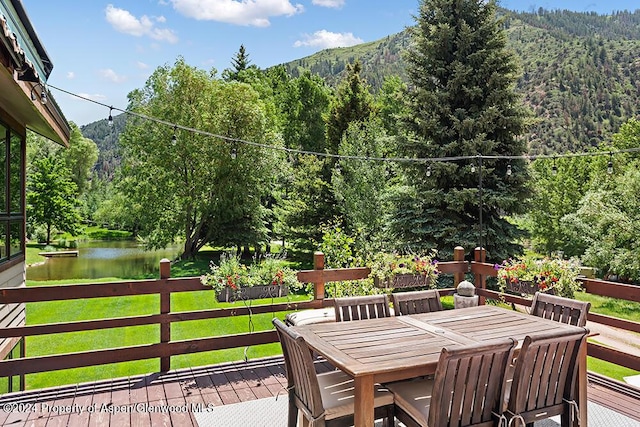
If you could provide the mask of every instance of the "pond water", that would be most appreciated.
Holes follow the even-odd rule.
[[[135,241],[99,241],[95,242],[80,242],[77,249],[79,253],[77,257],[51,257],[43,264],[27,267],[26,274],[27,279],[40,281],[49,280],[80,279],[95,279],[105,277],[133,278],[151,274],[155,277],[159,277],[159,263],[161,259],[166,258],[172,260],[180,253],[181,247],[176,245],[163,250],[145,251],[143,247]]]

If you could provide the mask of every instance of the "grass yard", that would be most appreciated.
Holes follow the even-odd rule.
[[[154,295],[132,297],[106,298],[27,304],[27,317],[29,325],[106,318],[138,316],[157,313],[159,309],[159,297]],[[159,342],[159,326],[152,325],[78,333],[71,333],[26,338],[27,356],[35,356],[131,346],[155,343]],[[159,359],[148,360],[27,375],[27,389],[32,389],[154,372],[159,371]],[[274,315],[283,319],[285,312],[258,315],[173,323],[172,340],[183,340],[272,329],[271,320]],[[172,369],[213,364],[221,362],[268,356],[282,353],[279,343],[199,353],[172,357]],[[581,293],[577,293],[576,299],[590,301],[592,305],[591,311],[636,321],[640,321],[640,304]],[[178,293],[172,296],[172,312],[194,311],[221,307],[244,306],[244,302],[228,303],[218,303],[211,291]],[[589,357],[588,369],[619,380],[626,376],[637,375],[638,372]],[[208,260],[204,257],[195,261],[180,262],[172,267],[172,277],[196,276],[208,268]],[[285,298],[249,301],[251,305],[266,304],[291,300],[301,301],[307,299],[307,295],[293,295]],[[34,282],[29,281],[27,286],[40,286],[69,284],[69,281]],[[442,298],[444,309],[453,308],[453,296]],[[118,277],[90,281],[94,283],[119,281]]]
[[[577,292],[575,295],[575,299],[582,301],[587,301],[591,303],[590,313],[592,312],[600,314],[638,322],[640,322],[640,303],[589,294],[584,292]]]
[[[75,301],[59,301],[27,304],[27,317],[29,325],[145,315],[159,312],[159,297],[154,295],[128,297],[87,299]],[[159,342],[159,326],[150,325],[85,332],[80,332],[28,337],[26,343],[28,357],[148,344]],[[27,390],[63,384],[69,384],[155,372],[159,371],[159,359],[147,360],[26,375]],[[181,340],[272,329],[271,320],[274,315],[283,318],[286,313],[275,312],[258,315],[174,323],[172,330],[172,340]],[[174,357],[172,361],[172,369],[212,364],[232,360],[242,360],[246,356],[252,359],[281,353],[279,343],[268,345],[206,352]],[[228,303],[217,303],[212,291],[203,291],[172,295],[172,311],[192,311],[222,307],[243,306],[244,302]],[[272,302],[299,301],[307,299],[307,295],[293,295],[283,298],[250,301],[251,305],[268,304]],[[28,286],[43,285],[42,282],[29,282]],[[60,283],[46,282],[46,286]],[[116,279],[102,279],[106,281],[116,281]]]

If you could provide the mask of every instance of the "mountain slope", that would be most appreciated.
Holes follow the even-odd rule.
[[[580,151],[610,140],[611,135],[619,130],[621,124],[634,117],[640,118],[640,12],[620,12],[610,15],[564,11],[548,11],[540,9],[535,13],[518,13],[502,10],[509,46],[518,55],[522,73],[516,89],[534,113],[535,124],[526,136],[531,154],[573,151]],[[406,80],[405,65],[402,53],[411,41],[407,30],[376,41],[347,48],[326,49],[310,56],[282,64],[290,75],[297,76],[305,69],[324,78],[330,86],[336,86],[347,64],[359,58],[363,66],[362,75],[376,92],[380,88],[386,76],[399,75]],[[114,117],[114,126],[109,128],[105,119],[81,127],[83,135],[94,140],[100,149],[100,157],[96,169],[101,176],[111,177],[120,164],[117,149],[117,137],[124,124],[125,114]]]
[[[527,137],[531,154],[540,153],[582,150],[608,140],[612,134],[618,131],[621,124],[639,114],[640,92],[637,86],[640,81],[640,12],[619,12],[610,16],[566,11],[546,11],[541,9],[536,13],[519,13],[504,11],[509,47],[518,54],[522,70],[517,89],[524,101],[532,109],[536,122]],[[385,77],[394,74],[406,79],[405,64],[401,53],[411,40],[406,30],[378,41],[347,48],[324,50],[315,54],[283,65],[291,75],[298,76],[303,68],[321,76],[331,85],[335,85],[347,63],[359,58],[363,66],[363,75],[375,92],[380,88]]]

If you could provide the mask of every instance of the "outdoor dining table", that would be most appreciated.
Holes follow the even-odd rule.
[[[374,425],[374,384],[403,380],[435,373],[438,360],[442,348],[508,337],[515,338],[520,346],[526,335],[560,329],[582,330],[577,327],[494,306],[482,305],[477,307],[441,311],[429,313],[345,322],[324,323],[294,326],[295,331],[304,337],[310,347],[333,365],[353,377],[355,382],[354,399],[354,419],[356,427],[370,427]],[[586,427],[586,388],[586,344],[580,352],[578,398],[581,426]]]

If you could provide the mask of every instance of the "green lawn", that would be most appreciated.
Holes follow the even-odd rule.
[[[619,318],[633,321],[640,322],[640,303],[589,294],[584,292],[577,292],[575,295],[575,299],[582,301],[587,301],[591,303],[590,312]]]
[[[85,299],[87,300],[38,303],[27,303],[27,317],[29,325],[117,317],[136,316],[157,313],[159,309],[159,297],[155,295],[129,297]],[[148,344],[159,342],[159,326],[140,326],[79,333],[70,333],[48,336],[28,337],[26,343],[28,356],[74,352]],[[27,375],[27,388],[32,389],[62,384],[75,383],[154,372],[159,370],[159,359],[148,360]],[[258,315],[173,323],[172,340],[182,340],[272,329],[271,320],[274,316],[282,318],[286,314],[281,312]],[[172,357],[172,369],[206,365],[222,362],[280,354],[281,350],[278,343],[273,344],[200,353]],[[230,303],[218,303],[211,291],[178,293],[172,297],[172,311],[192,311],[220,307],[243,306],[244,302]],[[621,301],[579,293],[577,299],[591,301],[594,312],[640,321],[640,304]],[[624,376],[639,374],[634,371],[605,362],[590,358],[588,368],[621,381]],[[172,267],[172,276],[197,276],[207,268],[208,262],[205,258],[196,261],[182,262]],[[27,286],[42,286],[62,284],[69,284],[69,281],[42,282],[29,281]],[[295,295],[273,301],[304,300],[307,296]],[[444,308],[453,308],[453,297],[443,297]],[[273,302],[269,300],[251,301],[251,305],[266,304]],[[121,280],[116,278],[106,278],[90,282],[109,282]]]
[[[56,322],[65,322],[113,317],[136,316],[157,313],[159,309],[159,297],[155,295],[129,297],[88,299],[76,301],[61,301],[27,304],[28,325]],[[159,326],[152,325],[84,332],[28,337],[26,343],[28,356],[35,356],[132,346],[159,342]],[[27,388],[32,389],[61,384],[76,383],[159,371],[159,359],[139,361],[27,375]],[[172,340],[183,340],[272,329],[271,320],[274,316],[284,318],[285,311],[255,315],[174,323],[172,327]],[[246,354],[250,358],[281,354],[279,343],[268,345],[206,352],[174,357],[172,361],[172,369],[212,364],[232,360],[242,360]],[[218,303],[211,291],[177,294],[172,297],[172,311],[191,311],[222,307],[244,306],[244,302],[228,303]],[[306,300],[307,296],[294,295],[272,300],[277,302]],[[272,299],[251,301],[251,305],[270,304]]]

